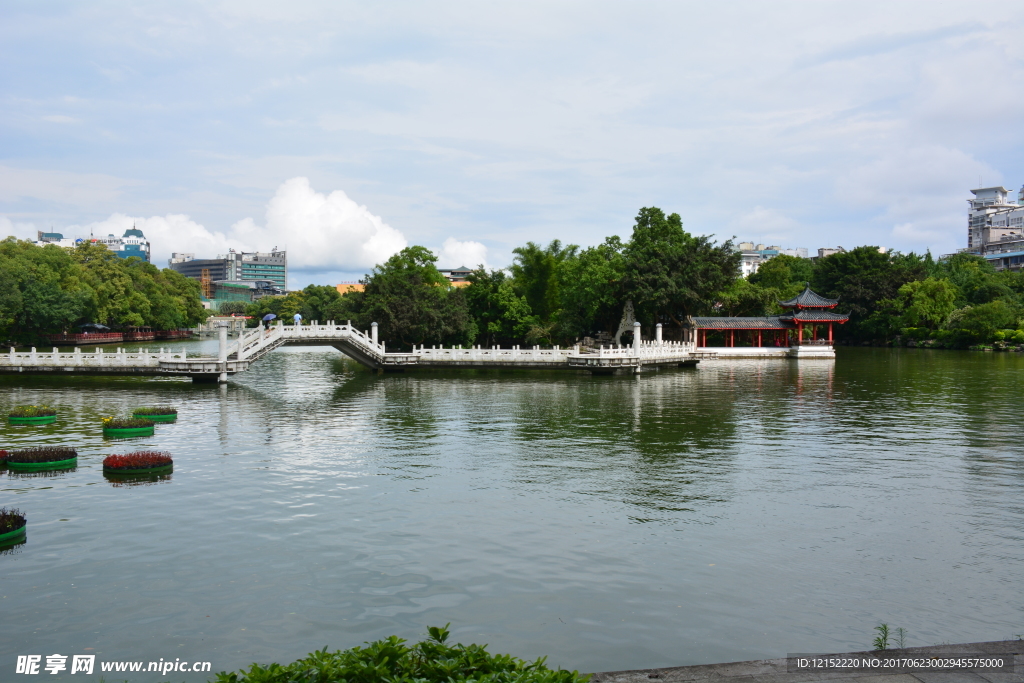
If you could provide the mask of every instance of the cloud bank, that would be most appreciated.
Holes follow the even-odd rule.
[[[174,252],[194,253],[197,258],[212,258],[229,250],[266,251],[276,248],[288,250],[289,269],[308,275],[365,272],[407,246],[409,242],[402,233],[340,190],[325,194],[316,192],[306,177],[296,177],[282,183],[267,205],[263,225],[250,218],[239,220],[223,231],[212,230],[185,214],[173,213],[162,216],[133,216],[118,212],[101,221],[52,228],[66,236],[120,235],[132,227],[142,230],[151,243],[153,264],[163,267]],[[475,241],[461,241],[449,236],[440,248],[433,249],[442,267],[487,265],[487,246]],[[15,222],[0,215],[0,232],[35,240],[37,227],[34,223]],[[294,286],[302,286],[306,280],[323,278],[299,277]]]

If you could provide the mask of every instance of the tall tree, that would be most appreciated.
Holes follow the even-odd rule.
[[[705,236],[694,236],[684,231],[679,214],[665,215],[661,208],[645,207],[638,214],[631,239],[624,249],[625,264],[622,282],[622,297],[633,300],[638,315],[647,319],[649,324],[658,321],[671,323],[681,330],[687,316],[710,311],[720,296],[738,277],[740,255],[733,250],[731,240],[718,245]]]
[[[480,268],[471,273],[468,278],[471,284],[463,289],[469,312],[475,321],[478,329],[477,341],[488,346],[512,344],[524,339],[538,324],[537,318],[533,315],[525,297],[517,294],[514,289],[512,282],[503,271],[495,270],[488,272]]]
[[[410,246],[391,257],[383,264],[377,265],[366,279],[358,319],[361,326],[368,327],[371,322],[378,322],[380,338],[403,346],[415,344],[469,344],[475,338],[477,330],[469,314],[464,294],[458,289],[451,287],[449,282],[435,267],[436,258],[430,250],[421,246]]]
[[[516,293],[525,298],[533,314],[543,323],[549,323],[556,316],[559,305],[559,289],[558,270],[561,263],[576,253],[578,247],[574,245],[563,246],[556,238],[546,248],[529,241],[525,246],[514,249],[514,261],[510,268]]]
[[[896,252],[882,253],[876,246],[861,246],[846,252],[831,255],[817,260],[812,285],[818,293],[830,298],[840,298],[840,308],[851,311],[850,322],[840,327],[839,335],[859,339],[865,339],[880,335],[890,325],[877,315],[872,320],[872,314],[880,310],[882,300],[896,300],[900,287],[914,280],[923,279],[928,269],[925,259],[913,253],[905,255]]]
[[[559,337],[568,341],[600,331],[613,332],[621,317],[623,302],[621,281],[624,273],[625,263],[623,252],[624,246],[618,236],[610,236],[601,244],[583,250],[564,259],[558,269],[559,292],[560,296],[558,330]]]

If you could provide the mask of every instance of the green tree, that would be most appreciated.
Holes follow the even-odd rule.
[[[641,208],[636,220],[631,240],[624,249],[624,272],[622,280],[622,296],[633,301],[638,316],[652,322],[670,322],[677,326],[680,334],[687,316],[712,310],[721,295],[738,277],[740,255],[733,250],[731,240],[718,245],[705,236],[694,236],[684,232],[679,214],[665,215],[661,208]]]
[[[464,295],[469,313],[475,321],[478,332],[477,341],[487,346],[513,344],[525,338],[530,331],[538,325],[538,320],[532,313],[525,296],[517,295],[511,281],[502,270],[493,270],[488,272],[481,268],[471,272],[468,278],[471,284],[463,289]]]
[[[813,264],[810,259],[796,257],[784,254],[780,254],[761,264],[756,272],[749,276],[749,282],[764,288],[773,288],[779,292],[780,298],[787,299],[797,295],[813,277]]]
[[[391,257],[384,263],[376,266],[364,281],[365,287],[356,319],[360,326],[366,328],[373,322],[378,322],[380,338],[403,346],[423,344],[470,344],[478,332],[468,310],[464,294],[457,288],[453,288],[435,266],[436,258],[430,250],[421,246],[410,246]]]
[[[1015,298],[1015,292],[1009,285],[1014,283],[1012,278],[1000,277],[989,262],[981,256],[964,253],[960,253],[936,264],[934,271],[936,276],[947,279],[956,287],[958,295],[956,303],[957,307],[973,304],[987,303],[999,299],[1009,300]]]
[[[739,278],[719,296],[719,304],[718,313],[728,316],[751,317],[757,317],[773,315],[779,312],[778,302],[781,297],[779,290],[774,287],[758,285],[745,278]]]
[[[557,272],[560,300],[559,304],[558,337],[568,341],[600,331],[613,332],[621,317],[624,301],[621,282],[625,268],[624,246],[618,236],[610,236],[603,243],[570,255],[561,262]]]
[[[887,334],[894,326],[896,320],[889,315],[879,312],[882,301],[896,299],[900,287],[909,282],[924,278],[928,269],[926,259],[913,253],[904,255],[897,252],[881,253],[875,246],[861,246],[847,252],[839,253],[819,259],[816,263],[812,285],[818,293],[830,298],[839,298],[840,308],[851,311],[850,322],[839,327],[839,335],[859,339],[867,339]]]
[[[986,343],[992,341],[997,330],[1017,327],[1020,308],[1001,300],[991,302],[961,308],[951,313],[944,326],[947,330],[958,331],[963,331],[969,334],[975,343]]]
[[[925,279],[906,283],[898,291],[898,306],[901,313],[901,327],[923,327],[933,330],[937,329],[953,311],[959,292],[949,280],[930,277]]]
[[[515,290],[518,295],[524,296],[533,314],[543,323],[550,322],[556,317],[560,302],[560,285],[558,274],[560,264],[575,254],[578,249],[575,245],[563,246],[557,238],[544,248],[532,242],[513,250],[515,257],[510,269]]]

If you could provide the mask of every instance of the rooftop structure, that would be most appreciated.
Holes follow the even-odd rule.
[[[49,232],[37,231],[37,239],[34,243],[40,246],[52,244],[68,248],[73,248],[79,244],[87,242],[102,244],[121,258],[126,258],[134,256],[148,262],[150,261],[150,243],[141,230],[134,227],[125,231],[121,237],[117,237],[112,233],[103,238],[94,236],[70,238],[58,232]]]

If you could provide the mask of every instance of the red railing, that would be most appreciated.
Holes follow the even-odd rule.
[[[124,341],[124,335],[119,332],[109,332],[105,333],[86,333],[68,334],[46,335],[45,337],[50,343],[58,345],[106,344],[120,342]]]
[[[187,330],[170,330],[156,331],[156,339],[187,339],[193,336],[192,330],[185,329]]]

